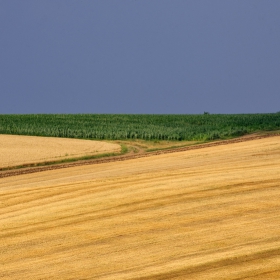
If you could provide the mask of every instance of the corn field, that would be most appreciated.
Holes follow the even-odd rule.
[[[243,135],[257,131],[272,130],[280,130],[280,114],[253,114],[219,115],[204,114],[202,115],[136,115],[114,114],[39,114],[17,115],[0,115],[0,134],[7,134],[46,136],[72,138],[93,139],[99,140],[106,139],[118,140],[131,139],[158,140],[203,140],[224,139]]]

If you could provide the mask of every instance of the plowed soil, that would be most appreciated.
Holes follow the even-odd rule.
[[[73,139],[49,137],[20,136],[18,135],[0,135],[0,168],[11,167],[19,165],[24,165],[28,164],[60,160],[68,158],[79,157],[104,153],[116,152],[120,152],[120,145],[112,143],[108,143],[100,141],[96,141]]]
[[[0,179],[0,279],[161,279],[280,279],[280,136],[241,142],[229,143],[189,150],[128,159],[120,161],[78,166],[8,177]]]

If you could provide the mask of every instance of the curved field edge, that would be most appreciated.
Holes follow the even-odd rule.
[[[127,153],[127,148],[126,146],[121,144],[121,150],[119,153],[115,152],[103,153],[92,155],[87,155],[78,157],[74,157],[66,158],[58,160],[51,160],[47,161],[30,163],[11,166],[0,168],[0,171],[17,170],[25,168],[33,168],[38,167],[55,165],[60,164],[71,163],[75,162],[82,161],[97,159],[118,156]],[[0,177],[1,179],[1,174]]]
[[[270,137],[279,136],[280,132],[275,133],[271,132],[269,133],[262,133],[244,136],[244,137],[235,138],[227,140],[215,141],[194,145],[179,147],[168,149],[162,149],[150,152],[132,153],[127,154],[129,150],[126,145],[121,145],[122,149],[121,154],[105,154],[93,156],[92,158],[78,158],[68,159],[62,162],[53,162],[45,163],[41,166],[36,165],[32,166],[20,166],[14,170],[9,169],[3,170],[0,169],[0,178],[20,175],[46,171],[51,170],[66,168],[77,166],[97,164],[105,163],[109,162],[122,161],[139,158],[146,157],[163,154],[192,150],[224,145],[266,138]]]
[[[121,153],[121,146],[116,143],[109,143],[106,141],[96,141],[81,139],[60,138],[56,137],[46,137],[15,135],[6,135],[0,134],[0,169],[9,169],[18,168],[24,166],[34,166],[50,164],[61,162],[73,161],[77,159],[88,159],[100,156],[119,154]]]

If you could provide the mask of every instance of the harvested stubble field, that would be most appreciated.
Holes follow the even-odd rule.
[[[0,214],[1,241],[0,246],[0,279],[280,279],[280,187],[280,136],[273,137],[200,149],[95,165],[80,166],[17,176],[0,179],[0,193],[1,197]]]
[[[96,141],[73,139],[50,137],[21,136],[17,135],[0,135],[0,168],[12,167],[14,166],[53,161],[57,161],[72,158],[95,155],[105,153],[120,152],[121,148],[120,145],[112,143],[107,143],[103,141]]]

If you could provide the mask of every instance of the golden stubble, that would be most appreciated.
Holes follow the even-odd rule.
[[[0,135],[0,168],[10,167],[29,164],[52,161],[58,161],[64,159],[95,155],[105,153],[120,152],[120,145],[112,143],[108,143],[103,141],[98,141],[75,139],[48,137],[22,136],[18,135]]]
[[[124,161],[49,171],[0,179],[0,239],[0,279],[258,279],[280,279],[280,187],[280,136],[253,141]]]

